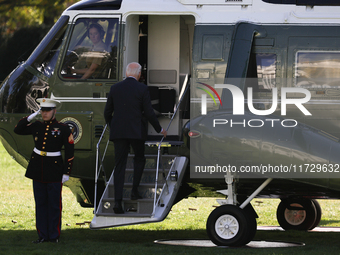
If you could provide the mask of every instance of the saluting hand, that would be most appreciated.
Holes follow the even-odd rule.
[[[33,113],[30,115],[29,116],[27,119],[29,123],[30,122],[40,113],[41,109],[41,107],[37,112]]]

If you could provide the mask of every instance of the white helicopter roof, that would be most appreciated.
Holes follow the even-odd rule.
[[[282,1],[291,4],[281,4],[282,0],[97,0],[87,0],[76,3],[79,6],[91,3],[92,8],[70,8],[63,13],[66,15],[75,16],[80,12],[86,14],[122,14],[123,24],[129,15],[191,15],[195,17],[196,24],[232,24],[241,21],[272,24],[298,24],[302,23],[319,24],[323,23],[334,24],[340,23],[340,0],[300,0]]]

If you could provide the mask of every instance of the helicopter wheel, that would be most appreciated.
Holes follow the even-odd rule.
[[[316,211],[316,219],[312,226],[307,230],[311,230],[318,226],[321,220],[322,215],[322,211],[321,207],[319,203],[316,199],[311,199],[311,200],[315,207]]]
[[[316,208],[313,202],[310,199],[299,198],[295,199],[285,199],[281,201],[277,209],[277,219],[281,227],[286,230],[307,230],[311,229],[316,221],[317,215]]]
[[[245,240],[245,244],[246,244],[253,240],[257,230],[257,220],[256,222],[257,215],[252,207],[252,206],[250,203],[243,209],[246,214],[246,216],[248,223],[248,227],[247,232],[248,230],[248,235],[246,239]]]
[[[233,205],[225,205],[218,207],[209,215],[206,226],[207,232],[209,237],[213,243],[219,246],[242,246],[250,242],[254,236],[256,232],[256,219],[250,215],[247,211]]]

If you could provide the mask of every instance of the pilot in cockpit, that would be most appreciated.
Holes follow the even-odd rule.
[[[94,23],[89,26],[87,33],[89,38],[93,44],[91,48],[81,54],[86,60],[86,66],[83,68],[77,68],[72,67],[71,70],[72,73],[76,73],[78,75],[82,75],[79,79],[99,78],[103,66],[105,61],[105,55],[107,54],[105,42],[104,44],[103,40],[105,32],[102,26],[96,23]]]

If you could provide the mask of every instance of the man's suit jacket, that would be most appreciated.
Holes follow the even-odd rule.
[[[104,112],[105,121],[110,127],[110,140],[119,139],[137,139],[146,140],[147,136],[147,122],[143,119],[143,115],[147,119],[158,133],[161,132],[161,127],[152,107],[148,89],[146,85],[139,82],[132,77],[128,77],[128,78],[111,86]]]

